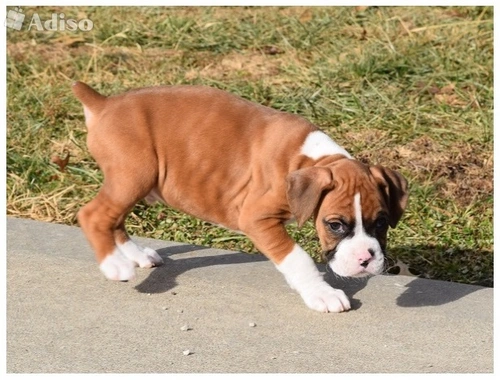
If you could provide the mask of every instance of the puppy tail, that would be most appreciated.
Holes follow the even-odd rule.
[[[105,101],[106,97],[100,94],[85,83],[79,81],[75,81],[72,86],[72,90],[75,96],[80,100],[84,107],[84,111],[86,120],[89,121],[90,118],[101,110],[104,106]]]

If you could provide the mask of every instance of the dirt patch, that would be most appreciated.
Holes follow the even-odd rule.
[[[283,79],[279,77],[280,67],[283,63],[283,59],[278,53],[274,53],[273,47],[266,47],[261,51],[232,52],[222,57],[218,56],[207,57],[199,56],[195,66],[185,73],[186,80],[192,80],[196,78],[209,79],[224,79],[230,77],[245,77],[246,79],[257,80],[265,78],[272,83],[282,83]]]
[[[479,144],[469,143],[457,143],[450,147],[446,147],[438,143],[428,136],[423,136],[404,145],[395,147],[379,147],[375,149],[371,148],[363,150],[355,155],[361,160],[367,163],[378,163],[396,169],[403,169],[407,172],[411,172],[414,180],[424,183],[433,183],[441,198],[452,198],[459,204],[465,206],[477,200],[493,195],[493,153]],[[378,133],[368,132],[356,132],[356,139],[361,139],[363,134],[367,134],[365,141],[373,140],[375,143],[385,136],[383,132]]]

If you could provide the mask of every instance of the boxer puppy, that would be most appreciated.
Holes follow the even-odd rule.
[[[408,197],[407,182],[399,173],[380,166],[369,166],[353,159],[348,152],[315,126],[301,117],[259,105],[217,89],[200,86],[169,86],[144,88],[109,97],[103,96],[82,82],[75,82],[72,87],[74,94],[82,103],[88,132],[87,147],[104,173],[104,182],[97,196],[79,211],[78,220],[95,253],[102,272],[108,279],[124,281],[134,278],[134,266],[151,267],[162,264],[162,258],[152,249],[141,247],[132,241],[125,230],[124,221],[127,214],[140,199],[157,200],[196,217],[246,234],[260,251],[270,259],[311,309],[323,312],[342,312],[350,309],[350,303],[344,292],[327,284],[309,255],[286,232],[284,225],[294,219],[300,227],[313,216],[324,256],[332,270],[340,276],[361,276],[378,274],[383,270],[388,226],[395,227],[403,213]]]

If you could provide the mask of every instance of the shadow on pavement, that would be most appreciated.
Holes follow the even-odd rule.
[[[192,269],[207,267],[217,265],[228,265],[267,261],[266,257],[260,254],[252,254],[236,252],[231,252],[213,255],[188,257],[174,259],[170,258],[174,255],[206,250],[210,248],[203,246],[184,244],[164,248],[157,250],[164,260],[164,264],[152,270],[147,278],[134,288],[141,293],[163,293],[175,288],[177,276]],[[405,285],[406,289],[395,301],[399,307],[411,307],[436,306],[455,301],[483,288],[483,287],[423,279],[417,277]],[[325,280],[334,288],[342,289],[351,300],[352,309],[359,309],[363,303],[354,296],[368,285],[371,277],[357,278],[346,278],[338,276],[328,270],[325,274]],[[325,270],[326,265],[317,265],[320,272]],[[398,279],[398,275],[388,275]]]
[[[455,283],[416,278],[406,285],[406,289],[398,298],[396,302],[399,307],[411,307],[436,306],[446,304],[455,301],[483,288],[479,286],[467,285]]]
[[[239,253],[239,252],[219,254],[208,256],[201,256],[172,259],[173,255],[205,250],[210,248],[204,246],[188,245],[177,245],[156,250],[163,259],[165,263],[161,266],[154,268],[143,282],[134,288],[142,293],[161,293],[166,292],[174,288],[177,284],[176,280],[177,276],[189,270],[217,265],[240,264],[264,261],[268,261],[262,254],[255,254]]]

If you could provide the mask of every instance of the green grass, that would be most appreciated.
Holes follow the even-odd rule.
[[[91,32],[7,30],[7,213],[11,215],[74,225],[76,212],[97,193],[102,176],[84,145],[86,134],[81,106],[71,95],[70,87],[72,80],[84,80],[107,95],[136,87],[163,84],[203,84],[221,88],[262,104],[307,117],[364,162],[379,163],[400,171],[409,179],[411,195],[408,209],[397,228],[390,231],[388,256],[415,268],[424,277],[492,286],[493,280],[493,7],[371,7],[364,9],[349,7],[204,7],[33,7],[24,9],[28,18],[36,11],[44,21],[55,12],[64,12],[67,18],[90,18],[95,24]],[[138,204],[128,219],[129,230],[137,235],[245,251],[256,251],[248,239],[163,207]],[[317,259],[320,248],[311,222],[300,231],[290,225],[289,232]],[[52,161],[54,155],[63,155],[66,148],[71,158],[63,173]]]

